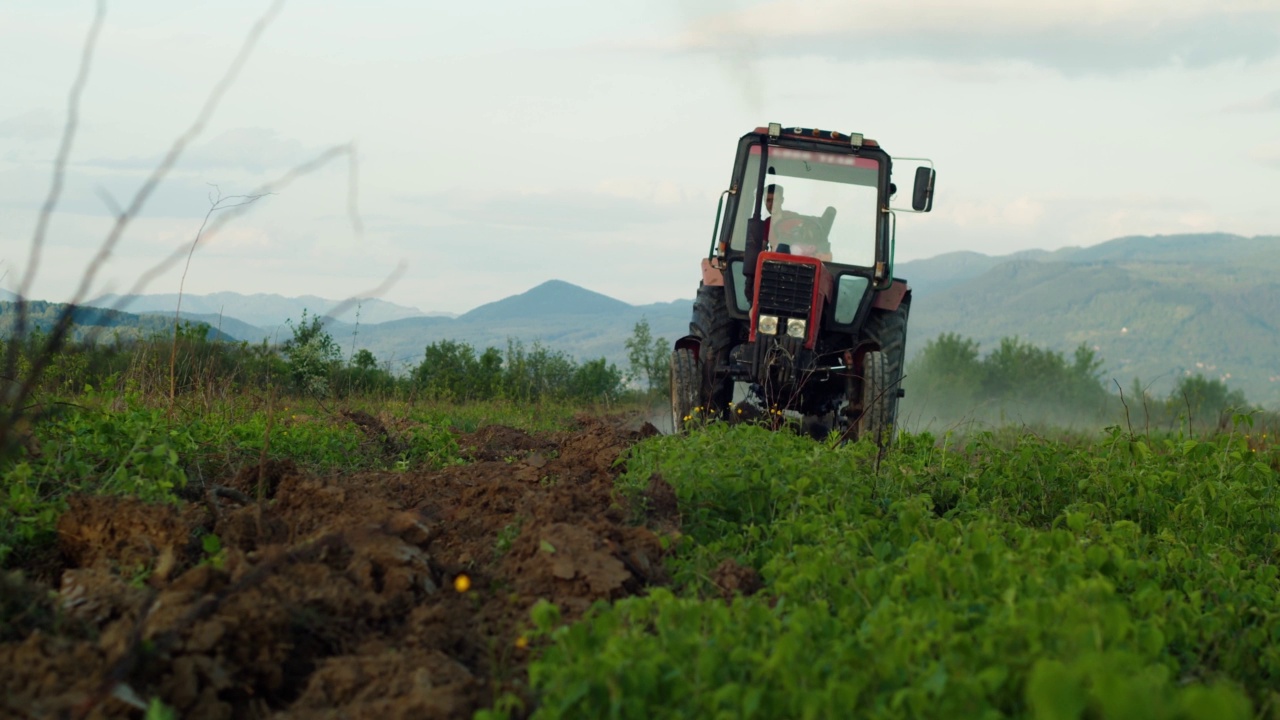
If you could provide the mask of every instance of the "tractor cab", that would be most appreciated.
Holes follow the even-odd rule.
[[[893,160],[877,143],[858,134],[805,128],[784,128],[776,122],[740,137],[729,189],[723,193],[688,336],[677,341],[672,362],[673,422],[678,430],[690,406],[728,418],[735,385],[746,385],[748,403],[793,411],[817,427],[853,429],[868,410],[862,397],[868,353],[892,353],[874,357],[872,362],[889,361],[894,411],[899,393],[909,288],[892,274],[897,211],[928,212],[932,206],[935,174],[930,160],[915,160],[910,208],[894,208]],[[885,314],[894,314],[893,330],[879,331]]]

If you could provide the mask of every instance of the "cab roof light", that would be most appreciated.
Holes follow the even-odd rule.
[[[785,128],[779,123],[769,123],[767,127],[758,127],[754,132],[767,134],[768,138],[775,141],[783,136],[816,140],[821,142],[832,143],[843,143],[847,141],[852,148],[872,147],[879,147],[877,142],[867,138],[861,133],[854,133],[844,134],[838,131],[831,131],[812,128],[793,127]]]

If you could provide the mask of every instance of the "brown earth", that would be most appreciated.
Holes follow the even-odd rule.
[[[651,425],[634,432],[619,421],[582,417],[572,432],[533,435],[497,425],[457,439],[471,462],[437,471],[311,475],[284,461],[245,469],[175,508],[119,498],[76,497],[58,524],[61,568],[33,568],[29,578],[57,576],[56,587],[0,574],[9,625],[0,636],[0,717],[142,717],[141,701],[157,696],[185,718],[375,718],[468,717],[503,691],[523,692],[529,609],[539,598],[555,602],[570,621],[598,600],[613,600],[665,581],[659,537],[632,519],[645,517],[657,528],[677,523],[671,487],[655,478],[647,508],[630,508],[613,490],[618,458],[631,443],[655,432]],[[397,442],[376,419],[365,415],[349,418],[384,443]],[[216,533],[218,544],[205,544],[206,533]]]

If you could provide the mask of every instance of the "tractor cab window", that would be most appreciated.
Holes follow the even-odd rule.
[[[879,164],[876,160],[843,154],[770,147],[761,217],[767,221],[769,246],[774,250],[815,257],[832,262],[869,267],[874,264],[878,205],[877,191]],[[744,192],[737,209],[731,247],[744,250],[747,222],[755,206],[755,181],[759,173],[759,145],[752,147],[743,178]]]

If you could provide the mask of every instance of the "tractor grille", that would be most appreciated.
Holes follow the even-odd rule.
[[[805,264],[775,261],[765,261],[761,270],[758,299],[759,313],[789,317],[807,318],[813,296],[816,266]]]

